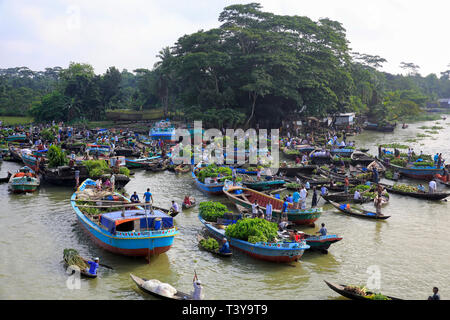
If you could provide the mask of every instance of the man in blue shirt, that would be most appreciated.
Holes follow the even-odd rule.
[[[136,191],[134,193],[130,198],[131,202],[134,203],[139,203],[139,201],[140,201]]]
[[[147,209],[150,211],[154,211],[152,210],[153,200],[152,193],[150,193],[150,189],[148,187],[147,190],[144,194],[144,197],[145,203],[150,203],[150,199],[151,201],[151,205],[146,205],[145,208],[145,213]]]
[[[292,199],[293,197],[294,207],[296,209],[300,208],[299,207],[300,193],[297,191],[296,190],[293,194]]]
[[[223,244],[220,250],[218,251],[221,253],[231,253],[229,244],[226,238],[223,239]]]
[[[97,270],[99,266],[99,258],[97,257],[93,260],[95,261],[86,261],[86,262],[89,266],[90,267],[86,268],[86,272],[91,273],[89,274],[95,275],[97,274]]]
[[[323,222],[321,225],[322,226],[321,229],[316,233],[320,233],[321,236],[326,236],[327,232],[327,228],[326,230],[325,225]]]
[[[433,295],[428,297],[428,300],[440,300],[440,295],[438,293],[438,289],[439,288],[435,287],[433,289]]]

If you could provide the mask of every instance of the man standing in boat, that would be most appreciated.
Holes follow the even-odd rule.
[[[153,197],[151,192],[150,194],[150,188],[147,188],[147,190],[144,194],[144,199],[146,204],[150,204],[149,205],[145,205],[145,212],[146,214],[148,209],[149,211],[152,212],[153,212],[152,206],[153,204]],[[151,200],[151,205],[150,203]]]

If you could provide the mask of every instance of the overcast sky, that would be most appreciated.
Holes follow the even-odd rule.
[[[400,62],[411,62],[419,65],[421,74],[437,73],[449,69],[450,59],[450,1],[446,0],[264,0],[257,1],[221,0],[34,0],[0,0],[0,68],[24,66],[37,70],[55,66],[67,67],[70,61],[89,63],[93,65],[97,73],[103,73],[110,65],[122,69],[151,68],[157,60],[156,56],[162,47],[171,46],[183,35],[219,26],[218,17],[224,7],[231,4],[257,2],[262,4],[263,10],[277,14],[307,16],[314,20],[326,17],[341,22],[347,31],[347,37],[353,51],[381,56],[387,60],[383,70],[393,73],[401,73]]]

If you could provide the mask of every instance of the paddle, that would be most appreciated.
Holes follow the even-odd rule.
[[[113,270],[115,269],[107,265],[99,263],[99,266],[101,266],[111,270]]]

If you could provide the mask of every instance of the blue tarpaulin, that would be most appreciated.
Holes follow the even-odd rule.
[[[101,215],[100,223],[107,228],[110,233],[115,233],[116,226],[122,223],[131,221],[136,220],[140,220],[140,228],[153,228],[155,218],[161,218],[162,222],[163,229],[173,227],[173,218],[169,216],[163,212],[158,210],[154,210],[152,214],[147,211],[147,216],[143,210],[126,210],[124,218],[122,215],[122,211],[119,211],[107,213]]]

